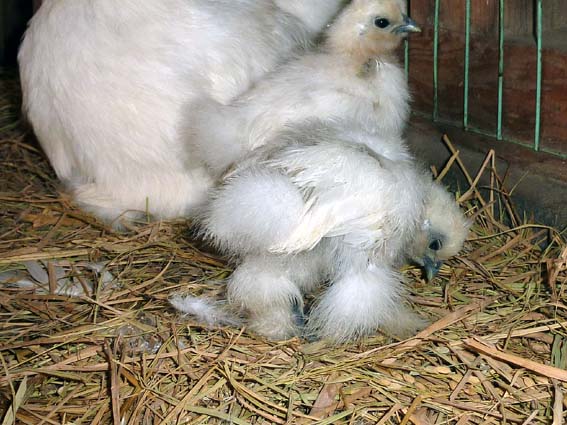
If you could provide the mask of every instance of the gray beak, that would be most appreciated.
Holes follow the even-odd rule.
[[[423,258],[423,264],[426,276],[428,282],[432,281],[438,273],[442,265],[442,261],[435,261],[431,258],[427,256]]]
[[[421,29],[411,18],[404,14],[403,16],[404,22],[403,24],[397,27],[393,30],[393,33],[399,35],[409,33],[414,33],[421,32]]]

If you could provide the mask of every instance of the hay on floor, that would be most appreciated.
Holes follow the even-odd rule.
[[[0,415],[3,424],[287,424],[539,424],[560,423],[565,416],[567,371],[567,306],[564,299],[567,280],[567,244],[558,230],[529,224],[515,212],[490,151],[479,175],[489,175],[490,188],[481,192],[476,170],[468,176],[470,184],[458,197],[465,211],[476,220],[464,252],[444,267],[435,282],[425,283],[418,269],[406,269],[414,307],[433,324],[411,340],[397,341],[381,334],[357,344],[334,346],[297,340],[270,342],[239,328],[207,329],[175,313],[168,305],[168,296],[177,291],[217,296],[223,293],[222,281],[231,271],[225,260],[196,249],[185,222],[141,224],[129,233],[117,233],[80,212],[57,190],[57,181],[45,158],[18,120],[18,84],[13,78],[0,77],[0,274],[5,282],[0,283]],[[447,167],[469,173],[448,140],[444,140],[453,153]],[[28,285],[17,287],[8,283],[27,279]],[[441,179],[448,171],[438,170]]]

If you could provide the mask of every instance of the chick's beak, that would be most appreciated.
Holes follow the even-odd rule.
[[[427,256],[426,255],[423,259],[423,264],[425,271],[426,277],[428,282],[432,281],[433,279],[438,273],[442,265],[442,261],[436,261],[433,259]]]
[[[409,17],[407,15],[403,14],[403,24],[397,27],[393,30],[394,33],[399,35],[407,33],[412,33],[421,32],[421,28]]]

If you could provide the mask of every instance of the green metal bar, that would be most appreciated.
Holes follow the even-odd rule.
[[[528,149],[533,150],[533,143],[528,142],[513,138],[504,138],[503,141],[507,143],[511,143]],[[472,133],[491,138],[495,139],[495,134],[472,126],[469,126],[466,131]],[[552,155],[561,159],[567,160],[567,153],[543,147],[541,147],[540,152],[546,153]],[[457,128],[462,128],[462,123],[447,119],[440,118],[437,123],[450,126]],[[430,118],[429,114],[418,111],[413,111],[412,113],[425,119]]]
[[[455,121],[439,118],[439,61],[440,29],[440,0],[435,0],[434,24],[433,71],[434,98],[433,107],[433,121],[456,127],[462,126],[466,131],[504,141],[540,152],[546,153],[562,159],[567,160],[567,153],[541,146],[543,69],[543,0],[536,0],[536,27],[537,59],[535,129],[534,141],[531,143],[514,138],[504,137],[503,132],[503,103],[505,60],[505,0],[499,0],[499,54],[498,77],[498,120],[496,133],[492,133],[470,125],[469,120],[470,63],[471,17],[471,0],[466,0],[465,46],[464,113],[462,125]],[[409,68],[409,48],[406,43],[405,59],[406,75]],[[413,111],[417,116],[430,117],[427,113]]]
[[[536,93],[536,109],[534,139],[534,145],[533,147],[535,151],[540,151],[541,133],[541,108],[542,86],[542,78],[543,64],[542,57],[543,25],[543,13],[542,0],[537,0],[536,22],[537,44],[537,70]]]
[[[404,40],[404,67],[405,71],[406,79],[409,79],[409,39],[407,36]],[[411,4],[410,0],[408,0],[407,3],[407,11],[408,15],[410,14],[411,10]]]
[[[543,147],[541,147],[540,150],[542,152],[553,155],[562,159],[567,160],[567,154],[556,150]]]
[[[466,0],[465,25],[465,51],[464,74],[464,94],[463,117],[463,126],[466,130],[468,128],[469,116],[469,85],[470,77],[469,73],[470,69],[470,35],[471,29],[471,0]]]
[[[409,40],[406,38],[404,41],[404,64],[406,79],[409,79]]]
[[[503,139],[503,99],[504,77],[504,52],[505,30],[505,4],[504,0],[500,0],[499,13],[499,59],[498,82],[498,107],[497,136],[498,141]]]
[[[433,102],[433,121],[437,121],[439,116],[439,110],[438,87],[438,70],[439,48],[439,30],[440,24],[439,20],[440,4],[440,0],[435,0],[434,25],[434,43],[433,50],[434,48],[433,71],[434,97]]]

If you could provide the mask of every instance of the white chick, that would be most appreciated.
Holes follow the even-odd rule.
[[[229,303],[249,314],[249,325],[255,331],[272,339],[281,339],[302,333],[311,338],[326,338],[339,342],[355,339],[375,332],[377,328],[402,336],[411,335],[425,322],[403,305],[403,280],[397,269],[407,258],[426,266],[431,263],[438,270],[439,262],[459,252],[467,233],[468,223],[449,193],[439,186],[414,162],[401,139],[387,139],[358,130],[344,130],[352,127],[343,121],[334,124],[313,121],[287,131],[254,152],[231,172],[214,192],[201,220],[204,234],[226,253],[238,260],[238,266],[227,284]],[[327,280],[329,286],[311,309],[306,325],[302,331],[303,296],[319,288]],[[175,305],[179,310],[192,313],[191,307],[178,298]]]
[[[72,190],[75,201],[99,217],[111,221],[126,211],[148,212],[159,218],[183,216],[203,202],[213,179],[187,151],[181,133],[181,123],[193,119],[184,112],[185,106],[197,97],[209,96],[219,102],[228,102],[287,58],[299,47],[304,47],[338,11],[341,0],[46,0],[30,23],[19,53],[24,110],[40,142],[59,178]]]
[[[300,56],[279,68],[230,105],[225,106],[206,98],[188,106],[188,114],[199,118],[187,122],[187,143],[195,149],[195,154],[214,171],[221,172],[231,163],[236,161],[247,152],[262,145],[285,126],[311,117],[325,119],[336,117],[348,119],[367,131],[395,137],[401,134],[409,113],[409,94],[405,74],[396,57],[395,50],[407,33],[419,31],[418,27],[406,14],[405,0],[354,0],[344,8],[325,33],[325,40],[319,49]]]

